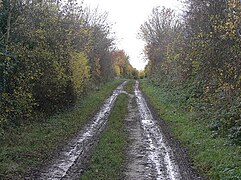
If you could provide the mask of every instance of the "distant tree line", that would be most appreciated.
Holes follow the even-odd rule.
[[[184,0],[185,9],[182,16],[177,16],[174,11],[168,8],[154,8],[148,20],[141,26],[140,37],[146,42],[145,53],[149,61],[145,71],[147,75],[156,85],[169,87],[169,89],[178,88],[179,92],[183,92],[182,96],[186,104],[186,108],[190,111],[198,112],[200,121],[207,123],[214,135],[220,135],[227,136],[235,142],[240,144],[241,132],[241,35],[241,4],[239,0],[207,0],[203,1],[197,0]]]
[[[113,35],[111,31],[111,26],[107,19],[107,13],[99,13],[98,9],[93,10],[83,7],[83,4],[78,4],[76,0],[2,0],[0,3],[0,129],[12,126],[28,123],[44,115],[48,115],[74,104],[76,100],[82,96],[90,89],[114,78],[116,73],[122,76],[122,72],[115,72],[114,67],[115,48]]]
[[[129,61],[129,56],[122,50],[117,50],[113,52],[112,57],[113,55],[114,66],[115,76],[119,78],[132,78],[137,79],[138,77],[138,70],[137,70],[134,68],[132,66]]]

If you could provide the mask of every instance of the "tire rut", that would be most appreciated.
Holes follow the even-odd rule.
[[[129,146],[127,147],[126,158],[126,167],[123,173],[124,179],[137,180],[149,180],[153,179],[160,180],[175,180],[184,179],[188,180],[199,179],[203,179],[194,172],[189,164],[185,162],[179,162],[180,159],[176,158],[179,154],[173,154],[177,152],[176,149],[181,149],[181,146],[176,146],[174,151],[169,144],[169,139],[165,137],[165,133],[163,133],[157,120],[153,116],[151,111],[148,106],[146,101],[139,89],[139,83],[140,82],[136,81],[135,88],[135,94],[130,96],[129,107],[129,111],[127,117],[126,115],[125,123],[129,139]],[[186,167],[180,167],[180,165],[184,165]]]
[[[128,82],[126,81],[122,83],[104,103],[97,114],[88,122],[76,137],[69,142],[59,153],[57,158],[53,159],[47,166],[35,174],[33,179],[45,180],[49,179],[53,180],[66,179],[79,179],[83,171],[86,167],[88,163],[91,153],[98,142],[100,135],[103,131],[105,127],[108,120],[108,117],[114,105],[116,99],[119,94],[124,92],[122,87]]]
[[[152,174],[150,164],[148,164],[148,158],[145,153],[146,149],[146,143],[145,136],[143,136],[140,121],[139,122],[140,116],[134,97],[134,95],[129,95],[130,97],[128,107],[128,114],[125,119],[125,125],[127,133],[129,138],[128,141],[129,146],[127,147],[126,158],[128,163],[126,165],[124,173],[124,179],[132,179],[145,180],[152,179]]]
[[[181,155],[180,146],[175,144],[175,142],[165,137],[166,133],[161,130],[159,121],[153,118],[152,112],[149,108],[145,99],[139,89],[139,82],[136,80],[135,89],[135,94],[129,94],[128,113],[126,116],[125,121],[126,132],[128,135],[129,142],[126,151],[126,165],[123,172],[123,176],[119,179],[142,180],[150,180],[154,179],[159,180],[177,180],[182,179],[186,180],[201,179],[192,169],[190,164],[185,162],[187,158],[179,158]],[[53,180],[68,179],[79,179],[88,166],[91,155],[99,140],[101,134],[105,128],[110,114],[116,99],[119,94],[123,93],[128,94],[123,89],[123,87],[128,81],[123,82],[104,103],[97,114],[89,121],[74,139],[73,139],[59,152],[58,157],[54,158],[50,163],[35,174],[32,179],[46,180],[49,179]]]

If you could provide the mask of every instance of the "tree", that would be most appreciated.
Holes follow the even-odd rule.
[[[148,57],[149,61],[145,69],[146,74],[156,84],[164,86],[171,89],[178,88],[182,91],[185,90],[183,99],[186,99],[188,103],[186,103],[187,109],[191,109],[196,108],[196,112],[202,114],[202,116],[212,130],[236,140],[241,137],[240,126],[240,113],[238,113],[241,89],[241,66],[240,55],[241,40],[240,36],[241,12],[241,3],[237,0],[220,0],[216,1],[208,0],[203,1],[195,0],[186,0],[186,11],[181,20],[178,20],[172,10],[155,8],[152,12],[152,14],[146,22],[140,28],[141,32],[140,37],[146,42],[145,53]]]
[[[113,79],[112,56],[113,39],[111,36],[110,26],[107,22],[107,16],[96,11],[87,11],[74,0],[65,1],[57,0],[36,0],[32,1],[26,0],[3,0],[3,4],[0,7],[0,43],[0,95],[1,99],[0,106],[0,126],[4,124],[7,126],[10,124],[15,125],[24,124],[36,115],[43,114],[48,115],[74,104],[76,100],[80,97],[92,86],[91,82],[96,86],[101,83]]]
[[[123,51],[125,50],[117,50],[112,53],[114,68],[116,77],[121,78],[119,77],[130,78],[134,78],[134,76],[137,77],[136,71],[132,66],[129,61],[129,56]]]

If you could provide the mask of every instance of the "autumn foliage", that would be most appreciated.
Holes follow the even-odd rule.
[[[134,68],[132,66],[129,61],[129,58],[123,50],[117,50],[112,53],[113,63],[115,75],[116,77],[121,78],[119,77],[126,78],[137,78],[138,76],[138,71]]]
[[[46,0],[36,1],[14,0],[3,0],[0,4],[0,109],[0,130],[12,126],[29,123],[34,120],[39,120],[44,116],[54,113],[72,105],[92,88],[94,88],[100,84],[113,79],[116,73],[113,68],[113,63],[112,56],[114,49],[114,40],[112,36],[111,27],[107,20],[107,13],[101,13],[96,9],[92,10],[83,6],[83,4],[78,4],[76,0],[63,1],[61,0]]]
[[[173,10],[166,8],[154,8],[152,13],[149,18],[141,27],[140,37],[146,41],[145,53],[149,60],[145,70],[152,82],[159,86],[164,86],[173,91],[176,98],[176,102],[181,106],[185,105],[185,109],[189,111],[195,111],[198,115],[197,119],[202,123],[205,122],[210,128],[214,136],[219,135],[229,137],[233,142],[240,143],[241,133],[241,72],[241,3],[237,0],[219,0],[215,1],[209,0],[205,1],[195,0],[185,0],[185,11],[181,17],[176,15]]]

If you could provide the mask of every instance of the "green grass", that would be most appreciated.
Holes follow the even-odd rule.
[[[44,161],[51,158],[54,152],[65,143],[78,132],[81,128],[89,119],[98,108],[103,102],[120,83],[122,81],[114,81],[104,85],[97,91],[90,93],[88,96],[81,99],[72,110],[66,111],[57,115],[55,115],[49,118],[44,122],[34,123],[30,125],[13,129],[10,132],[10,130],[0,137],[0,179],[23,179],[24,175],[33,169],[37,167]]]
[[[111,180],[115,179],[119,179],[121,175],[122,166],[124,162],[124,148],[127,142],[126,139],[127,139],[123,128],[123,123],[126,113],[127,115],[128,98],[126,94],[122,94],[118,96],[118,97],[115,105],[111,114],[106,128],[102,135],[98,144],[91,159],[91,163],[89,168],[80,179],[86,180],[95,179]]]
[[[134,85],[135,81],[133,80],[129,80],[125,86],[124,85],[124,89],[127,93],[132,94],[133,94],[134,90]]]
[[[171,91],[160,87],[154,86],[147,80],[141,80],[141,86],[143,91],[149,98],[153,106],[159,111],[160,117],[167,121],[171,125],[171,129],[175,137],[177,137],[189,150],[190,156],[194,162],[195,167],[201,171],[205,175],[209,178],[213,180],[229,180],[236,180],[241,179],[241,150],[240,146],[232,146],[228,145],[228,139],[218,137],[214,139],[211,134],[210,130],[205,124],[198,121],[195,117],[193,113],[184,111],[180,108],[179,104],[174,101],[171,96]]]

